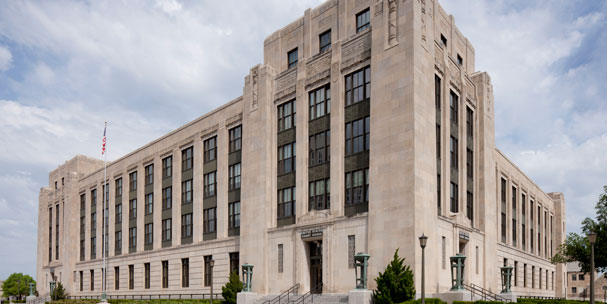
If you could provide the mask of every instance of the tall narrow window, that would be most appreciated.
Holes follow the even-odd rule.
[[[507,190],[506,185],[506,181],[503,177],[501,180],[501,239],[502,243],[506,243],[507,232],[506,231],[507,227],[506,218],[506,207],[507,203],[506,202],[507,198],[506,193]]]
[[[229,166],[229,189],[230,191],[238,189],[240,189],[241,185],[241,163],[237,163]]]
[[[283,255],[284,257],[283,248],[283,244],[278,244],[278,251],[277,253],[278,257],[277,261],[278,263],[277,267],[278,269],[278,273],[283,273]]]
[[[185,171],[193,168],[193,147],[190,147],[183,150],[182,151],[182,171]]]
[[[475,248],[476,258],[475,262],[477,263],[475,263],[476,269],[476,274],[479,274],[479,263],[480,257],[479,252],[479,248],[477,245]]]
[[[242,142],[242,126],[240,125],[238,126],[233,128],[229,130],[229,151],[230,153],[241,150]]]
[[[182,279],[181,277],[182,283],[182,287],[189,287],[189,259],[187,258],[183,258],[182,261]]]
[[[523,287],[526,288],[527,286],[527,266],[526,262],[523,266]]]
[[[214,171],[207,174],[205,174],[203,178],[204,182],[204,197],[206,198],[215,196],[216,192],[216,175],[217,173],[218,172]]]
[[[441,83],[441,78],[437,75],[435,75],[435,109],[436,131],[436,156],[437,178],[437,214],[442,215],[441,193],[441,163],[442,156],[441,147],[441,135],[442,137],[441,128],[441,124],[442,120],[441,115],[441,94],[442,90]]]
[[[203,233],[212,233],[216,231],[216,223],[217,225],[216,218],[216,207],[212,207],[214,208],[208,208],[203,210],[203,221],[204,219],[203,226]]]
[[[163,178],[167,178],[172,176],[172,156],[168,156],[162,160],[162,176]]]
[[[293,101],[286,102],[282,104],[277,107],[278,117],[278,132],[290,129],[290,128],[295,127],[296,119],[295,120],[296,112],[296,104],[295,100],[291,100]]]
[[[149,289],[150,287],[150,263],[145,263],[144,266],[144,287],[145,289]]]
[[[137,171],[135,171],[129,174],[129,191],[132,191],[130,192],[137,190]]]
[[[204,141],[204,163],[215,160],[217,156],[217,152],[216,145],[217,137],[215,136],[213,137],[208,139]]]
[[[345,128],[345,152],[346,156],[369,150],[370,146],[370,117],[369,116],[350,122],[346,123]]]
[[[279,175],[290,173],[295,171],[296,167],[296,144],[297,143],[294,142],[278,147],[278,161],[277,170]]]
[[[309,158],[310,166],[313,166],[325,163],[330,161],[330,129],[322,132],[309,136]]]
[[[168,260],[166,261],[162,261],[162,288],[168,288],[169,286],[169,267]]]
[[[122,178],[119,178],[115,180],[115,195],[117,196],[121,196],[122,194]]]
[[[79,289],[82,293],[83,289],[83,271],[79,271],[79,280],[80,278],[79,282],[80,284]]]
[[[288,68],[296,67],[298,62],[298,49],[296,48],[288,52],[287,56],[288,62]]]
[[[331,47],[331,31],[330,29],[324,32],[319,35],[319,52],[321,53],[326,51],[330,49]]]
[[[182,204],[184,205],[193,203],[192,202],[193,195],[192,184],[192,179],[182,182]]]
[[[348,267],[352,269],[353,268],[355,268],[355,235],[349,235],[348,238]]]
[[[368,168],[364,169],[358,170],[357,171],[347,172],[345,178],[345,195],[346,193],[345,205],[353,205],[368,202],[369,180],[368,172]]]
[[[212,256],[204,256],[204,261],[205,265],[204,270],[204,286],[211,286],[212,282],[212,265],[211,267]]]
[[[346,106],[347,106],[366,100],[370,98],[371,88],[371,81],[370,66],[367,66],[350,74],[345,76],[345,88]]]
[[[472,192],[468,191],[467,190],[467,195],[466,210],[467,218],[471,220],[472,223],[474,218],[473,200],[473,196]]]
[[[317,118],[322,117],[330,113],[331,105],[331,96],[330,85],[328,84],[309,93],[309,110],[310,120],[313,120]]]
[[[317,181],[313,181],[309,183],[309,206],[308,210],[319,210],[330,209],[330,179],[322,179]]]
[[[153,213],[153,193],[148,193],[150,194],[146,194],[145,199],[145,214],[148,215]]]
[[[168,209],[172,208],[172,186],[168,186],[170,187],[163,188],[162,191],[162,204],[163,209]]]
[[[135,227],[133,227],[129,229],[129,248],[136,248],[137,242],[137,228]]]
[[[233,252],[229,253],[230,269],[230,273],[236,273],[238,276],[239,272],[239,252]]]
[[[530,227],[530,249],[531,253],[535,253],[534,245],[534,241],[535,237],[534,230],[535,225],[534,220],[534,201],[532,200],[530,200],[530,205],[529,209],[530,215],[529,213]]]
[[[518,262],[516,261],[514,261],[514,286],[518,286]]]
[[[115,234],[115,250],[121,250],[122,248],[122,231],[116,231]]]
[[[296,190],[295,187],[290,187],[288,188],[280,189],[278,192],[278,218],[293,216],[295,215],[295,199],[296,195],[295,194]]]
[[[116,204],[115,209],[115,220],[116,224],[122,223],[122,204],[120,203],[121,204]]]
[[[232,202],[234,203],[229,203],[228,207],[229,211],[229,221],[228,221],[230,230],[231,229],[240,227],[240,202]]]
[[[450,93],[450,119],[452,123],[457,124],[458,122],[459,102],[459,97],[452,90]]]
[[[191,237],[192,235],[192,213],[190,213],[182,215],[181,228],[181,237],[184,238]]]
[[[456,137],[452,136],[450,138],[450,160],[451,168],[457,170],[458,168],[458,152],[459,148],[458,144],[458,140]]]
[[[361,31],[370,27],[370,12],[369,8],[368,8],[356,14],[356,33],[361,32]]]
[[[517,245],[517,194],[517,189],[516,187],[512,187],[512,244],[515,248]]]
[[[136,197],[135,199],[131,199],[129,202],[129,219],[136,219],[137,217],[137,202]]]
[[[442,258],[441,256],[442,269],[446,269],[446,237],[442,236],[441,243],[441,250]]]
[[[90,272],[90,290],[93,291],[95,290],[95,279],[94,270],[91,269]]]
[[[162,241],[170,241],[172,238],[172,218],[167,218],[169,219],[162,220]]]
[[[129,289],[134,289],[134,265],[129,265]]]
[[[150,185],[153,184],[153,178],[154,166],[155,165],[151,164],[145,167],[145,183],[146,185]]]
[[[145,224],[144,229],[145,227],[145,245],[152,245],[153,243],[153,223],[148,223],[150,224]]]
[[[458,185],[455,183],[451,182],[450,185],[450,211],[453,213],[458,213],[459,211],[459,205],[458,198],[459,194]]]
[[[522,250],[526,252],[526,232],[527,234],[526,225],[527,220],[526,213],[526,196],[523,192],[521,199],[521,236]]]

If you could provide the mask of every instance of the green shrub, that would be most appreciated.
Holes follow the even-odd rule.
[[[241,282],[237,272],[232,272],[229,277],[229,281],[222,288],[222,295],[226,303],[231,304],[236,304],[237,293],[242,291],[243,287],[243,283]]]
[[[383,273],[380,272],[376,279],[377,289],[373,292],[374,304],[388,304],[401,303],[413,299],[415,296],[415,290],[413,278],[413,273],[408,265],[404,265],[404,258],[400,258],[398,255],[398,249],[397,249],[392,260]]]
[[[51,294],[51,299],[56,300],[62,300],[66,298],[67,294],[61,282],[58,282],[56,286]]]

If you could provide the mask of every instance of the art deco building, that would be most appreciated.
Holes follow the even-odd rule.
[[[254,264],[253,291],[262,294],[278,294],[299,282],[301,293],[321,284],[323,293],[345,293],[355,286],[354,253],[370,253],[370,288],[376,287],[373,279],[388,263],[397,249],[414,271],[418,294],[421,289],[421,251],[417,238],[424,233],[429,237],[426,249],[426,289],[428,296],[444,293],[451,288],[450,257],[458,253],[466,255],[464,281],[497,293],[501,290],[500,267],[506,264],[514,267],[513,291],[520,295],[565,296],[566,269],[548,261],[565,236],[565,202],[562,193],[546,193],[495,147],[495,105],[490,75],[475,70],[475,50],[441,6],[434,0],[329,0],[264,39],[264,63],[254,66],[245,77],[242,96],[108,164],[105,182],[102,161],[78,155],[49,174],[49,186],[40,190],[37,271],[38,290],[44,295],[53,277],[62,282],[71,295],[100,295],[102,281],[103,202],[107,201],[108,295],[209,293],[211,282],[210,260],[214,260],[213,283],[216,291],[227,281],[229,271],[237,271],[242,263]]]

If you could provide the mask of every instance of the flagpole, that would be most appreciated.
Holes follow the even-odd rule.
[[[103,206],[103,240],[102,245],[103,267],[102,288],[101,303],[107,303],[106,286],[107,269],[106,266],[106,253],[107,223],[106,224],[107,218],[106,214],[107,210],[107,204],[109,192],[107,188],[110,183],[106,183],[107,179],[107,152],[105,151],[106,139],[107,122],[105,122],[104,131],[104,147],[103,151],[104,157],[104,166],[103,195],[104,199]]]

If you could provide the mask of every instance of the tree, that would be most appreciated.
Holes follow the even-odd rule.
[[[62,300],[66,298],[67,294],[61,282],[57,282],[57,286],[56,286],[51,294],[51,298],[56,301],[57,300]]]
[[[393,259],[382,274],[381,271],[375,280],[378,288],[373,292],[374,302],[376,304],[388,304],[401,303],[405,301],[413,299],[415,295],[415,291],[413,273],[408,265],[404,265],[404,258],[400,258],[398,255],[398,248],[394,254]]]
[[[20,273],[13,273],[3,282],[2,287],[3,293],[3,297],[7,298],[11,296],[19,297],[17,298],[22,300],[23,296],[29,295],[29,283],[36,283],[31,276]]]
[[[235,271],[229,275],[229,280],[222,288],[222,295],[225,301],[229,304],[236,304],[237,293],[242,291],[243,287],[243,283],[241,282],[237,272]]]
[[[578,262],[583,272],[590,273],[590,244],[586,235],[592,231],[597,233],[595,248],[595,269],[599,272],[607,272],[607,186],[603,186],[603,193],[599,195],[599,199],[595,207],[597,216],[595,220],[587,218],[582,221],[582,230],[585,235],[580,235],[576,233],[570,233],[566,238],[563,244],[559,245],[556,255],[551,260],[553,264],[564,263]]]

